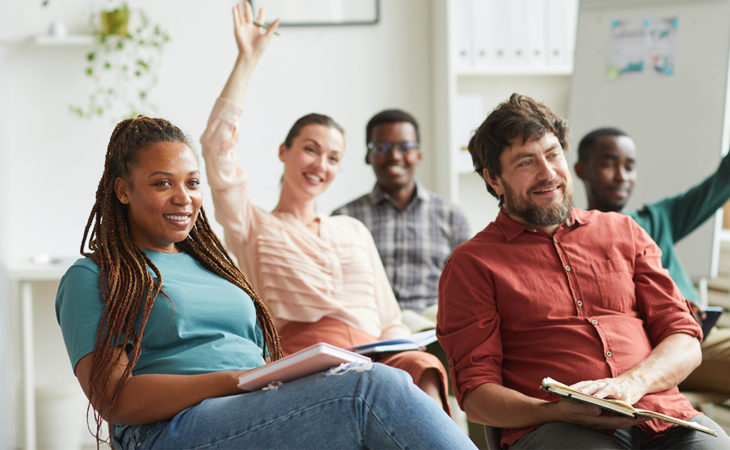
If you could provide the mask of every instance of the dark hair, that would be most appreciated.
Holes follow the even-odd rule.
[[[371,142],[372,134],[374,128],[379,125],[392,123],[406,122],[412,124],[415,130],[417,142],[420,142],[420,135],[418,121],[409,113],[399,109],[387,109],[389,110],[384,110],[374,115],[368,122],[366,126],[366,145]]]
[[[611,127],[604,127],[602,128],[595,129],[584,136],[579,143],[578,148],[578,160],[581,162],[587,163],[591,155],[597,140],[603,136],[629,136],[625,132],[617,128]]]
[[[180,129],[164,119],[153,119],[141,116],[124,120],[117,124],[111,136],[107,151],[105,172],[107,170],[112,185],[117,177],[127,177],[130,172],[130,167],[135,164],[140,149],[159,142],[180,142],[191,148],[191,142],[188,138]]]
[[[519,136],[524,143],[530,140],[542,138],[548,132],[553,133],[557,138],[564,151],[568,151],[567,142],[568,126],[566,121],[556,115],[545,105],[527,96],[513,93],[507,101],[500,104],[492,111],[476,131],[469,142],[468,148],[472,158],[474,170],[481,176],[485,168],[490,176],[501,175],[500,158],[505,149],[511,146],[511,141]],[[500,198],[488,183],[486,188],[495,197]]]
[[[88,394],[90,405],[102,395],[95,387],[107,386],[120,356],[114,349],[118,342],[126,342],[130,357],[123,374],[114,389],[109,408],[94,410],[98,448],[102,418],[109,415],[142,352],[141,342],[153,304],[161,293],[162,278],[158,269],[133,241],[130,233],[126,207],[118,199],[115,190],[115,182],[118,177],[127,177],[140,152],[151,145],[160,142],[182,142],[189,146],[188,140],[181,130],[166,120],[139,116],[119,123],[112,133],[107,150],[103,175],[98,185],[96,199],[87,222],[81,244],[81,254],[92,259],[100,268],[99,286],[105,306],[102,319],[99,324],[93,355]],[[259,325],[264,337],[264,356],[269,355],[274,359],[281,357],[279,339],[272,319],[265,305],[254,291],[244,274],[237,267],[211,228],[202,206],[197,219],[186,240],[176,244],[177,248],[189,254],[209,270],[244,290],[253,300]],[[84,251],[87,244],[89,252]]]
[[[311,113],[297,119],[290,129],[285,139],[284,143],[287,148],[291,147],[293,141],[300,133],[305,126],[315,124],[337,129],[344,137],[344,129],[330,117],[326,115],[315,113]]]

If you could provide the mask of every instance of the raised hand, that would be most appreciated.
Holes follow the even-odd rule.
[[[254,24],[253,16],[250,4],[244,0],[244,5],[238,4],[233,8],[234,32],[239,53],[231,73],[219,97],[241,104],[250,78],[260,58],[280,23],[278,19],[271,24],[265,33],[260,26]],[[260,25],[264,23],[264,13],[261,9],[256,20]]]
[[[234,32],[239,53],[239,58],[245,59],[249,63],[255,63],[263,53],[275,31],[278,27],[280,20],[277,19],[269,25],[268,30],[264,31],[259,25],[255,25],[249,1],[244,1],[243,5],[239,3],[233,7]],[[255,21],[260,24],[263,24],[265,18],[263,9],[259,9],[258,15]]]

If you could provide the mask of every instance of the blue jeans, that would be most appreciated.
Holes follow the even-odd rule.
[[[471,441],[445,413],[436,402],[415,386],[406,372],[379,364],[355,364],[316,374],[272,388],[225,397],[207,399],[200,403],[179,413],[169,421],[126,427],[116,437],[116,444],[124,449],[182,449],[339,448],[397,448],[462,449],[475,448]]]

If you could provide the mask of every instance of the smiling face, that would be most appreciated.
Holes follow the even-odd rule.
[[[392,195],[396,192],[413,186],[415,169],[422,159],[422,155],[418,147],[403,151],[399,148],[393,147],[390,151],[380,154],[371,150],[368,154],[366,161],[372,165],[379,186],[386,192]],[[412,124],[408,122],[396,122],[377,125],[373,129],[369,141],[373,143],[386,142],[391,143],[418,142],[417,132]]]
[[[281,145],[279,151],[279,157],[285,166],[282,189],[282,194],[294,195],[304,200],[312,199],[324,192],[336,177],[344,150],[344,138],[341,132],[335,128],[317,124],[311,124],[303,127],[299,133],[293,140],[291,146]]]
[[[500,155],[501,175],[491,176],[485,170],[483,176],[497,194],[505,196],[503,207],[508,215],[518,222],[551,233],[555,231],[558,225],[567,219],[571,210],[573,197],[572,182],[563,150],[557,138],[550,132],[539,139],[523,142],[521,137],[513,139],[510,146]]]
[[[158,142],[138,150],[135,163],[131,166],[128,176],[115,179],[115,190],[117,197],[122,204],[127,205],[127,215],[131,236],[135,244],[141,248],[169,253],[178,252],[174,244],[183,241],[188,235],[197,220],[202,201],[202,194],[200,190],[200,174],[198,162],[193,152],[186,144],[179,142]]]
[[[597,138],[587,162],[578,162],[575,166],[576,174],[584,181],[590,209],[597,209],[603,211],[622,211],[629,199],[637,179],[636,162],[636,148],[632,139],[627,136],[620,136],[604,135]]]

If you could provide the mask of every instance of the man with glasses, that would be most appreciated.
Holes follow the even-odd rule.
[[[370,119],[366,127],[367,152],[364,161],[372,167],[377,180],[372,191],[335,210],[333,214],[349,215],[362,221],[372,233],[392,287],[402,309],[409,309],[420,313],[437,304],[437,287],[442,268],[454,248],[471,236],[465,215],[456,205],[436,194],[425,189],[413,174],[422,158],[418,123],[412,115],[402,110],[393,109],[380,112]]]

